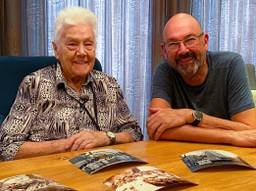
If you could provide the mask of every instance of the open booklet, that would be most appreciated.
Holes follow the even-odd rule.
[[[122,163],[137,162],[142,163],[146,163],[146,162],[142,160],[119,150],[109,149],[99,149],[97,150],[89,151],[71,159],[69,161],[74,164],[79,168],[89,174],[92,174],[104,168],[114,165]]]
[[[41,176],[34,174],[20,174],[22,175],[18,175],[5,178],[0,180],[0,191],[26,191],[30,190],[44,191],[75,191],[75,189],[70,188],[56,182],[52,180],[47,179]]]
[[[150,166],[138,166],[129,169],[119,174],[112,176],[105,181],[104,184],[110,187],[114,190],[119,191],[152,191],[164,189],[177,186],[188,185],[198,185],[194,183],[181,178],[171,173],[167,173],[167,172],[156,167]]]
[[[198,150],[190,152],[181,155],[181,157],[183,161],[192,172],[198,171],[198,170],[210,167],[228,165],[234,165],[243,166],[248,168],[255,169],[255,168],[243,160],[237,155],[233,153],[227,151],[221,150]]]

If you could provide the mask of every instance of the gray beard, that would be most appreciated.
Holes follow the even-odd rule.
[[[178,65],[177,70],[180,75],[186,77],[186,78],[191,77],[192,77],[197,73],[199,69],[202,64],[198,61],[195,61],[193,65],[190,65],[186,67],[182,67]]]

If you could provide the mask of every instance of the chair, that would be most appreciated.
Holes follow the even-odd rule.
[[[248,76],[249,82],[249,83],[251,90],[256,90],[256,77],[255,68],[254,64],[246,64],[246,68]]]
[[[15,99],[19,85],[24,77],[30,73],[39,69],[45,67],[49,65],[56,64],[57,62],[56,58],[53,56],[0,56],[0,89],[1,87],[0,94],[0,125],[2,122],[8,114],[13,103]],[[103,71],[102,70],[101,64],[98,59],[95,59],[94,69],[101,71]]]
[[[246,68],[248,76],[249,84],[252,94],[255,105],[256,105],[256,76],[255,65],[253,64],[246,64]]]

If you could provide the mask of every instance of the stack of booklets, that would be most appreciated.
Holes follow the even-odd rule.
[[[153,166],[143,165],[129,168],[122,172],[101,181],[107,186],[116,191],[153,191],[180,186],[193,186],[197,184],[182,178],[172,173]],[[123,151],[111,149],[99,149],[97,150],[93,150],[82,154],[71,159],[70,162],[82,170],[90,175],[101,170],[101,169],[122,163],[128,163],[132,162],[141,163],[148,163]],[[235,154],[224,150],[197,150],[180,155],[182,160],[192,172],[198,171],[198,170],[211,167],[227,165],[236,165],[252,169],[256,169],[250,165]],[[36,174],[23,174],[21,175],[13,176],[0,180],[0,191],[17,191],[30,190],[51,191],[55,190],[62,191],[71,191],[76,190]]]
[[[137,167],[130,168],[123,172],[119,174],[114,175],[104,181],[104,184],[117,191],[132,191],[136,190],[141,191],[153,191],[176,186],[189,185],[196,185],[196,184],[181,178],[171,173],[167,173],[167,172],[156,167],[150,166],[135,166]],[[100,149],[87,152],[80,155],[71,159],[70,158],[70,162],[77,166],[77,167],[90,175],[102,169],[115,165],[115,166],[121,163],[128,163],[132,162],[141,163],[148,163],[127,153],[123,152],[119,150],[109,149]]]

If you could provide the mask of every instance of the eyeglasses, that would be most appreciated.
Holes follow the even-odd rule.
[[[182,43],[188,48],[192,48],[198,45],[199,39],[204,33],[203,32],[198,35],[194,36],[194,35],[188,37],[183,40],[179,41],[170,41],[165,43],[165,44],[169,50],[174,51],[178,50],[180,46],[181,42]]]

